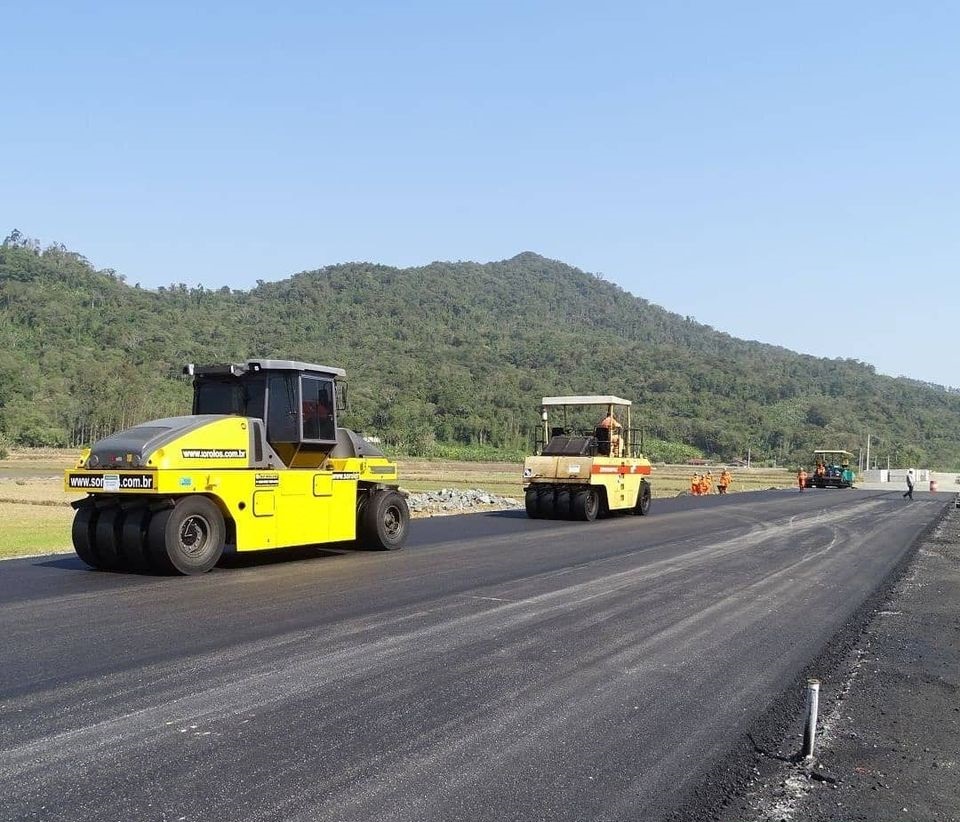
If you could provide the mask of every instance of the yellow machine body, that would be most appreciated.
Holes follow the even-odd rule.
[[[410,515],[397,483],[397,467],[375,445],[335,422],[344,374],[341,369],[285,360],[254,360],[244,363],[185,368],[194,378],[194,414],[148,421],[99,441],[83,452],[76,466],[65,472],[64,489],[87,494],[74,505],[73,543],[79,557],[96,568],[202,573],[214,566],[223,550],[244,552],[357,540],[364,547],[392,551],[404,546]]]
[[[193,430],[148,455],[142,467],[100,470],[84,467],[91,452],[84,451],[77,466],[65,472],[64,490],[98,496],[117,495],[128,502],[195,494],[202,494],[215,501],[227,521],[234,524],[227,532],[235,535],[234,546],[237,552],[355,540],[358,483],[397,483],[397,466],[383,457],[328,458],[316,469],[276,467],[248,468],[249,435],[247,419],[226,418]]]

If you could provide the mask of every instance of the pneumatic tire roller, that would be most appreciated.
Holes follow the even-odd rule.
[[[154,420],[103,439],[84,452],[76,468],[66,471],[65,489],[88,494],[74,504],[73,545],[80,559],[97,569],[196,574],[211,570],[225,550],[244,552],[297,546],[350,542],[379,551],[403,548],[409,529],[409,510],[397,483],[397,468],[375,445],[336,423],[345,373],[340,369],[285,360],[252,360],[245,363],[185,368],[194,378],[193,415]]]

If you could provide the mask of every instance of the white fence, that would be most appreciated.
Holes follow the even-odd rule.
[[[960,490],[960,473],[942,472],[935,472],[928,469],[920,469],[914,468],[914,481],[917,486],[926,485],[932,480],[936,482],[939,490],[943,491],[954,490]],[[860,483],[888,483],[905,487],[908,468],[900,468],[898,469],[874,469],[861,472],[857,478]]]

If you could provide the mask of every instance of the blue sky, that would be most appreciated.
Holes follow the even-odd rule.
[[[0,75],[5,79],[0,117],[0,233],[16,228],[45,242],[58,241],[148,287],[177,282],[241,288],[340,261],[367,260],[408,267],[437,259],[495,261],[529,249],[597,273],[642,297],[731,333],[823,356],[860,358],[887,372],[960,387],[960,48],[960,6],[948,3],[440,3],[40,3],[6,8]]]

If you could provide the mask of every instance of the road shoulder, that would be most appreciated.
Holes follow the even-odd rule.
[[[952,509],[935,530],[925,538],[885,601],[874,606],[871,617],[824,684],[815,762],[810,767],[792,760],[801,746],[801,715],[794,704],[792,732],[774,745],[769,738],[751,740],[752,764],[741,775],[741,790],[730,794],[712,816],[723,822],[779,822],[786,819],[813,822],[902,819],[918,822],[960,820],[960,622],[960,510]]]

